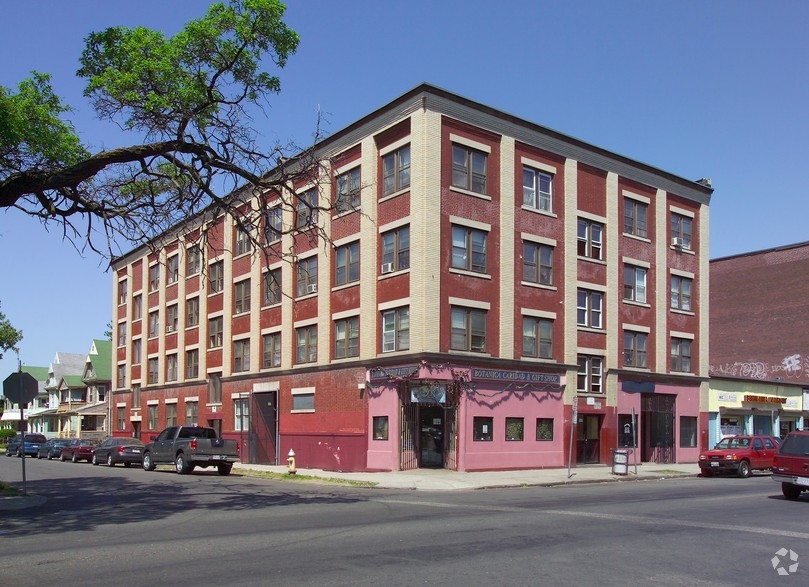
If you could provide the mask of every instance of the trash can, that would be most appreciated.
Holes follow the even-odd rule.
[[[611,449],[613,454],[613,460],[612,473],[618,475],[627,475],[628,471],[628,462],[629,450],[616,448],[617,449]]]

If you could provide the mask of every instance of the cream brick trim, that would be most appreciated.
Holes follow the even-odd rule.
[[[356,233],[333,241],[333,245],[335,248],[338,247],[355,242],[360,242],[362,234]]]
[[[361,313],[361,308],[355,308],[348,310],[332,314],[332,319],[333,321],[345,319],[347,318],[359,316]]]
[[[166,398],[164,401],[165,404],[175,404],[175,406],[178,402],[178,398]]]
[[[651,199],[645,196],[638,194],[632,192],[627,190],[622,190],[622,196],[628,198],[639,201],[646,204],[651,204]]]
[[[588,282],[580,281],[576,282],[577,289],[584,289],[606,293],[608,289],[607,286],[602,285]]]
[[[184,400],[186,403],[193,402],[198,402],[199,400],[199,396],[189,396],[184,399]]]
[[[585,347],[577,347],[577,355],[590,355],[594,356],[605,357],[607,352],[605,349],[601,349]]]
[[[491,146],[468,138],[457,135],[451,132],[449,137],[451,142],[468,147],[490,154],[491,152]]]
[[[540,244],[548,245],[554,247],[558,244],[556,239],[553,239],[536,235],[531,233],[521,232],[520,235],[521,240],[527,241]]]
[[[391,153],[411,143],[411,136],[407,136],[392,143],[380,149],[379,150],[379,156],[382,157]],[[411,159],[412,157],[412,151],[411,153]]]
[[[577,209],[576,214],[577,217],[601,223],[607,225],[607,219],[606,217],[579,210]]]
[[[674,331],[672,330],[669,335],[673,338],[677,338],[693,340],[695,339],[695,335],[692,333],[683,332],[679,331]]]
[[[411,223],[410,216],[408,216],[385,224],[378,227],[378,233],[382,233],[399,228],[406,226]]]
[[[629,323],[623,323],[622,326],[624,330],[628,330],[636,332],[640,332],[648,334],[651,332],[651,328],[647,326],[637,325]]]
[[[692,218],[692,220],[695,216],[694,211],[687,210],[670,204],[669,209],[672,213],[675,213]]]
[[[274,326],[265,328],[260,331],[261,336],[268,334],[283,333],[283,326],[279,324],[279,325]]]
[[[297,395],[312,394],[316,393],[316,388],[313,386],[309,387],[291,388],[291,395]]]
[[[695,274],[691,272],[685,271],[680,270],[675,268],[670,268],[670,271],[671,275],[674,275],[687,278],[693,279],[695,278]]]
[[[448,302],[453,305],[489,310],[491,309],[491,303],[482,301],[474,300],[463,298],[453,297],[449,297]]]
[[[487,232],[491,232],[491,225],[486,223],[479,222],[461,217],[451,215],[449,218],[451,224],[482,230]]]
[[[556,312],[552,312],[540,310],[529,308],[520,308],[520,314],[525,316],[550,319],[555,320],[558,318]]]
[[[253,393],[271,392],[280,390],[280,381],[264,381],[260,382],[254,383],[252,389]]]
[[[343,165],[339,167],[333,169],[333,173],[335,177],[342,175],[356,168],[361,168],[361,158],[359,159],[355,159],[350,162]],[[354,147],[354,146],[346,148],[348,150]],[[362,180],[361,183],[362,186]]]
[[[555,175],[558,173],[557,167],[522,156],[521,159],[521,164],[527,166]]]
[[[411,298],[401,298],[400,299],[378,304],[378,311],[384,311],[394,309],[411,305]]]
[[[644,261],[639,260],[628,257],[622,257],[622,263],[649,269],[651,268],[651,263]]]
[[[312,318],[304,320],[293,322],[293,328],[295,329],[309,326],[313,325],[317,325],[320,319],[316,317],[317,318]]]

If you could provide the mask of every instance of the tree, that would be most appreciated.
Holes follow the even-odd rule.
[[[280,91],[280,79],[262,69],[268,61],[280,70],[297,48],[300,37],[281,20],[286,7],[276,0],[230,0],[230,4],[214,3],[202,18],[190,22],[172,38],[150,29],[115,27],[88,35],[77,75],[88,81],[84,93],[101,119],[116,124],[139,139],[136,144],[90,154],[66,116],[71,112],[52,89],[49,75],[35,72],[14,91],[0,86],[0,208],[12,208],[41,220],[47,227],[56,224],[73,244],[110,256],[120,246],[146,243],[179,222],[200,213],[214,216],[238,212],[237,223],[255,236],[263,208],[244,203],[272,192],[291,211],[299,205],[294,189],[302,180],[319,181],[323,174],[310,149],[278,144],[266,151],[260,148],[251,122],[270,96]],[[330,206],[307,202],[308,207],[328,210]]]
[[[10,350],[17,351],[17,346],[23,337],[22,331],[14,328],[8,320],[3,312],[0,312],[0,352],[0,358],[2,358],[2,352],[6,352]]]

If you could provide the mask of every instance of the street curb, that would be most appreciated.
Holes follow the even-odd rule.
[[[28,495],[14,496],[6,496],[0,497],[0,511],[16,511],[44,505],[47,501],[47,497],[29,494]]]

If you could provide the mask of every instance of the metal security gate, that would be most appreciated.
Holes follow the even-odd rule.
[[[445,424],[443,465],[444,469],[457,470],[457,405],[444,407],[444,420]]]
[[[674,425],[676,396],[663,394],[651,394],[643,397],[642,406],[642,427],[644,439],[641,456],[643,461],[649,461],[662,464],[675,462],[674,445]]]
[[[249,462],[255,464],[279,464],[276,448],[277,426],[277,391],[254,393],[250,412],[252,420],[249,429]]]
[[[400,470],[406,470],[415,469],[419,467],[418,455],[419,448],[418,446],[416,430],[418,419],[418,404],[412,403],[403,403],[401,408],[400,425]]]

